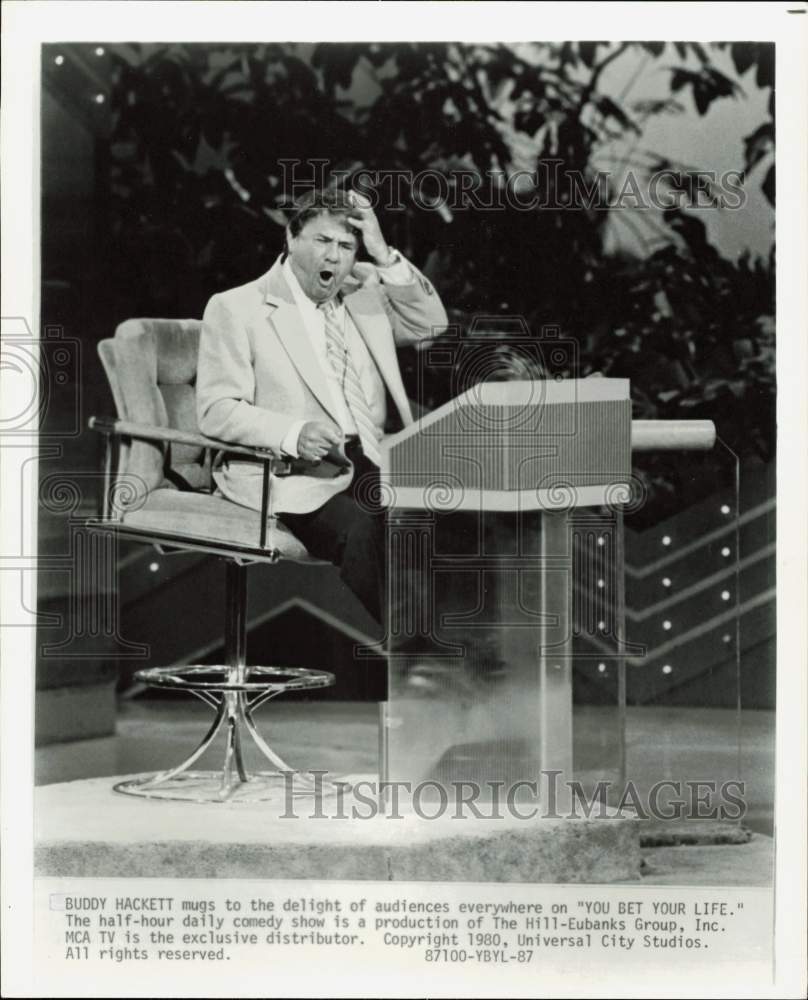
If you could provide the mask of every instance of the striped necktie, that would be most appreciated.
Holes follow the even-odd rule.
[[[356,424],[363,450],[367,458],[376,464],[380,465],[380,456],[378,448],[378,435],[358,373],[349,352],[343,329],[337,319],[335,306],[332,300],[319,306],[324,314],[327,352],[328,358],[340,384],[347,405]]]

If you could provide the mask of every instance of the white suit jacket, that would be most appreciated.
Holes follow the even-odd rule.
[[[268,448],[280,454],[281,443],[292,424],[300,420],[337,420],[327,379],[314,354],[279,258],[267,274],[255,281],[212,297],[203,316],[197,376],[197,418],[202,433],[225,441]],[[446,328],[447,316],[433,285],[412,264],[413,281],[405,285],[382,284],[373,265],[358,265],[364,281],[343,286],[344,305],[366,345],[405,427],[413,421],[398,363],[395,347],[435,336]],[[326,460],[317,465],[300,461],[294,463],[296,474],[271,480],[271,512],[306,512],[314,510],[349,485],[352,467],[346,472]],[[213,476],[224,495],[235,502],[260,510],[262,473],[261,463],[229,459],[217,468]]]

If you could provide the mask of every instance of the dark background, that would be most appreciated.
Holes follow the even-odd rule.
[[[518,140],[531,141],[533,170],[550,160],[562,161],[555,175],[563,194],[568,170],[592,178],[603,145],[642,134],[659,116],[706,116],[716,102],[744,102],[740,77],[769,94],[769,119],[745,137],[738,168],[752,171],[773,207],[774,165],[758,169],[773,153],[773,46],[754,43],[652,43],[536,43],[529,46],[430,44],[210,45],[51,45],[43,47],[43,319],[81,332],[89,387],[99,381],[92,344],[129,316],[200,316],[210,294],[254,278],[269,267],[282,246],[289,171],[281,161],[328,161],[325,173],[370,170],[437,171],[511,169]],[[430,184],[413,193],[403,184],[401,208],[381,214],[388,238],[432,278],[462,331],[484,315],[492,332],[502,332],[494,317],[522,316],[533,337],[550,324],[579,345],[564,375],[577,376],[596,371],[630,378],[637,417],[707,417],[716,421],[721,438],[744,459],[772,460],[774,447],[774,269],[772,256],[725,255],[707,237],[702,211],[671,209],[657,218],[624,208],[442,211],[423,208]],[[697,494],[714,488],[709,464],[676,461],[654,463],[647,475],[661,506],[640,517],[664,514],[664,492]],[[622,104],[602,91],[605,72],[642,55],[667,81],[667,98],[648,100],[634,89]],[[679,169],[681,190],[712,163],[678,164],[661,154],[631,161],[640,180],[665,167]],[[609,220],[645,228],[641,253],[603,249]],[[432,406],[450,395],[450,375],[443,370],[422,389],[423,402]],[[413,397],[416,359],[402,356]],[[735,78],[718,69],[729,57]]]
[[[713,164],[674,161],[663,151],[630,152],[666,115],[691,123],[694,133],[715,107],[730,102],[740,115],[752,92],[767,99],[767,117],[738,138],[738,169],[747,171],[746,189],[761,192],[769,217],[747,214],[748,228],[774,227],[774,47],[756,43],[527,43],[523,45],[395,44],[109,44],[97,43],[42,46],[42,324],[81,345],[74,381],[52,388],[44,426],[56,434],[77,407],[81,427],[92,414],[114,413],[95,349],[126,317],[200,317],[209,295],[260,276],[280,252],[290,195],[283,160],[324,161],[348,180],[362,170],[475,171],[485,189],[486,171],[561,161],[556,176],[562,195],[569,173],[593,179],[605,146],[627,142],[624,161],[644,184],[656,170],[675,168],[685,201],[694,196],[697,171]],[[508,343],[514,329],[539,343],[547,326],[572,346],[553,373],[580,378],[595,372],[631,379],[635,418],[712,418],[726,447],[720,454],[644,458],[636,470],[648,495],[629,523],[637,534],[637,558],[653,559],[649,536],[689,510],[683,531],[711,531],[718,498],[733,497],[735,468],[730,453],[738,454],[750,504],[756,511],[772,497],[775,435],[774,253],[729,252],[713,239],[702,212],[680,208],[654,214],[618,209],[448,210],[426,184],[419,197],[404,184],[400,208],[380,213],[386,236],[436,284],[460,337],[492,355],[478,370],[507,377],[543,374],[541,363],[526,373]],[[773,602],[765,621],[751,628],[747,691],[760,706],[773,704]],[[400,358],[410,395],[429,408],[456,394],[453,368],[425,369],[418,354],[406,351]],[[721,662],[734,671],[735,659],[718,650],[699,685],[690,676],[677,696],[691,703],[732,704],[738,685],[722,681]],[[83,434],[64,440],[59,469],[97,470],[100,457],[94,436]],[[664,96],[605,86],[610,74],[624,63],[629,81],[640,64],[664,82]],[[745,596],[752,598],[773,586],[773,556],[757,563]],[[696,578],[714,573],[717,549],[681,575]],[[766,507],[765,524],[754,545],[772,545],[774,512]],[[65,598],[47,579],[40,588],[40,606]],[[609,226],[633,230],[634,244],[609,241]],[[41,536],[45,549],[57,528],[43,514]],[[643,698],[676,689],[668,680]]]

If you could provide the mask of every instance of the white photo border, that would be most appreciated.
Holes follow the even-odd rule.
[[[220,41],[275,36],[284,41],[327,40],[523,40],[756,40],[776,43],[778,427],[777,558],[777,720],[775,984],[727,981],[722,996],[798,996],[805,988],[806,897],[805,879],[806,678],[807,536],[806,455],[808,361],[806,356],[808,173],[806,97],[808,90],[808,19],[803,2],[728,5],[717,3],[436,3],[30,2],[4,3],[2,83],[2,316],[23,317],[36,332],[39,314],[39,120],[41,43],[63,41]],[[36,957],[33,953],[32,846],[34,634],[18,628],[1,630],[0,717],[2,724],[3,996],[29,996]],[[36,499],[15,494],[7,469],[1,466],[4,538],[20,524],[21,505]],[[623,975],[592,985],[599,992],[633,995]],[[26,551],[36,552],[36,518],[24,518],[34,536],[22,540]],[[34,573],[27,573],[24,601],[35,608]],[[458,974],[457,995],[474,995],[474,983]],[[8,592],[8,574],[0,574],[4,604],[20,597]],[[548,995],[560,985],[542,979],[540,989]],[[126,983],[118,982],[118,995],[126,995]],[[692,996],[704,996],[694,982]]]

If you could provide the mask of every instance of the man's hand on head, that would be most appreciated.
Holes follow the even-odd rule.
[[[353,206],[353,213],[346,217],[346,221],[358,231],[367,252],[377,265],[384,267],[390,262],[391,251],[382,234],[378,220],[369,200],[364,196],[356,192],[352,191],[347,194],[348,199]]]
[[[320,461],[333,447],[342,443],[343,435],[336,425],[324,422],[310,421],[303,425],[299,434],[297,448],[299,456],[308,461]]]

